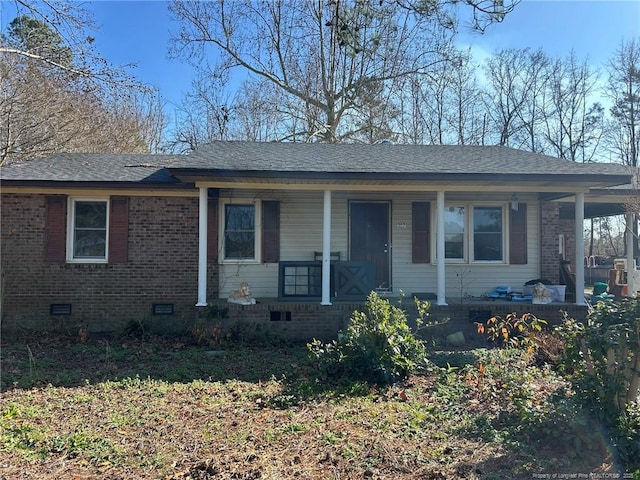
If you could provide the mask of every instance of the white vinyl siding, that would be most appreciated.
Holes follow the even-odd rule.
[[[314,251],[322,251],[323,192],[287,191],[269,192],[268,198],[280,201],[280,261],[314,261]],[[254,264],[228,265],[222,264],[220,268],[220,298],[227,298],[230,292],[237,290],[241,282],[248,282],[254,297],[269,297],[273,298],[278,296],[278,264]],[[339,226],[342,221],[346,221],[346,213],[341,212],[334,193],[332,213],[332,251],[340,251],[344,260],[346,253],[346,242],[342,245],[335,240],[346,227]],[[265,193],[256,191],[241,192],[250,198],[255,198]],[[235,192],[234,201],[242,204],[242,199],[238,198],[239,193]]]
[[[390,200],[392,205],[391,221],[392,261],[392,295],[397,295],[402,291],[406,296],[420,292],[436,292],[436,264],[412,264],[412,226],[411,203],[418,201],[428,201],[435,205],[435,193],[427,192],[423,195],[411,193],[332,192],[331,251],[340,251],[342,260],[348,260],[348,200]],[[291,191],[262,192],[258,191],[234,192],[234,201],[242,204],[241,194],[247,198],[259,198],[280,200],[280,261],[312,261],[314,252],[322,249],[323,192]],[[446,264],[446,297],[480,296],[500,285],[509,285],[515,290],[520,290],[526,281],[539,277],[539,206],[533,197],[528,201],[527,216],[528,248],[528,263],[524,265],[510,265],[500,262],[480,262],[465,264]],[[225,298],[243,282],[248,282],[254,297],[278,297],[278,264],[221,264],[220,269],[220,297]],[[473,198],[460,197],[460,202],[469,203]],[[508,244],[503,252],[504,258],[508,258]],[[508,231],[508,222],[504,222],[503,228]],[[495,204],[497,199],[487,198]],[[454,198],[450,203],[457,203]]]
[[[536,200],[527,204],[528,262],[522,265],[510,265],[500,262],[479,262],[464,264],[447,263],[446,268],[445,286],[447,297],[479,296],[492,290],[499,285],[509,285],[516,291],[521,289],[525,282],[539,277],[539,208]],[[420,292],[429,292],[433,293],[437,292],[436,264],[413,264],[411,256],[411,201],[418,201],[413,197],[407,198],[403,197],[394,201],[393,242],[393,269],[394,293],[398,293],[400,289],[407,295]],[[435,197],[420,200],[435,202]],[[508,259],[508,244],[503,255]],[[399,228],[404,222],[408,225],[406,229]]]

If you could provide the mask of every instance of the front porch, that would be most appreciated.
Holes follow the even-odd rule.
[[[364,301],[335,301],[330,305],[322,305],[316,302],[281,301],[276,298],[258,298],[256,305],[239,305],[220,300],[211,302],[207,310],[199,309],[200,315],[205,315],[208,310],[212,322],[217,322],[223,331],[243,322],[249,328],[259,328],[289,340],[300,341],[308,341],[315,338],[325,341],[335,339],[339,330],[346,328],[353,311],[364,309]],[[469,346],[480,346],[485,344],[484,338],[476,333],[476,323],[485,321],[492,316],[504,316],[513,312],[519,315],[530,313],[548,321],[552,325],[562,321],[565,312],[570,317],[585,322],[588,306],[556,302],[545,305],[496,300],[448,298],[448,305],[438,305],[432,301],[428,321],[441,321],[448,318],[448,322],[423,329],[422,336],[429,340],[436,340],[443,346],[447,335],[462,331]],[[403,297],[401,304],[399,297],[388,297],[391,305],[400,305],[407,313],[407,317],[412,324],[418,315],[412,298]]]

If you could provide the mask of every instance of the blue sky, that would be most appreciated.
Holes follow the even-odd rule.
[[[541,48],[550,55],[566,56],[573,48],[579,59],[588,58],[594,65],[602,66],[620,44],[621,40],[640,35],[640,0],[573,0],[569,1],[543,0],[523,0],[503,23],[493,26],[483,35],[473,33],[462,27],[459,41],[462,46],[472,45],[476,59],[502,48]],[[177,30],[169,15],[166,2],[156,1],[96,1],[83,4],[94,16],[99,29],[95,34],[97,51],[115,65],[136,64],[132,72],[140,81],[159,87],[167,103],[168,114],[173,110],[172,105],[180,102],[182,94],[190,89],[193,70],[189,65],[168,59],[168,46],[171,30]],[[12,19],[10,10],[13,2],[0,0],[0,20],[3,30]]]
[[[523,0],[501,24],[493,26],[485,35],[464,34],[462,40],[471,42],[475,46],[490,52],[497,48],[542,48],[546,53],[556,56],[565,56],[573,49],[581,59],[586,57],[596,65],[603,65],[619,45],[623,38],[628,39],[634,36],[640,36],[640,0],[579,0],[563,1],[541,0]]]

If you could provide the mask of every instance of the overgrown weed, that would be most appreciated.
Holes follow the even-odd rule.
[[[165,340],[152,346],[146,338],[144,345],[110,341],[110,362],[117,370],[105,376],[106,345],[97,343],[57,350],[31,348],[43,377],[55,378],[54,372],[82,359],[85,372],[76,371],[70,382],[41,389],[41,379],[25,389],[9,389],[2,411],[0,453],[18,467],[37,476],[62,457],[75,474],[149,478],[180,479],[208,471],[248,478],[260,472],[265,479],[276,470],[281,478],[321,478],[329,470],[342,478],[363,478],[364,473],[408,480],[441,471],[441,478],[531,478],[532,473],[561,468],[554,460],[560,451],[575,471],[593,471],[610,461],[598,442],[583,434],[593,423],[589,412],[576,403],[571,385],[555,369],[538,365],[527,349],[482,349],[455,354],[433,353],[427,367],[398,381],[382,385],[341,375],[331,376],[318,370],[304,348],[227,350],[224,354],[209,355],[207,347],[179,346]],[[27,351],[22,347],[22,361],[10,363],[18,376],[30,377]],[[631,412],[628,422],[638,422]],[[510,459],[508,469],[500,459]]]

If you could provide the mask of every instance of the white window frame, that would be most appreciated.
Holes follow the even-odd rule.
[[[69,197],[68,201],[67,240],[67,262],[72,263],[108,263],[109,251],[110,209],[110,202],[108,197]],[[104,257],[86,258],[74,258],[76,204],[79,202],[100,202],[106,204],[105,247],[105,253]]]
[[[508,219],[508,203],[504,202],[456,202],[445,203],[445,210],[450,207],[463,207],[465,212],[464,227],[465,229],[463,239],[464,244],[463,249],[463,258],[445,258],[446,264],[458,264],[499,265],[504,265],[508,264],[508,234],[509,230]],[[502,214],[502,260],[476,260],[473,255],[474,253],[474,230],[473,213],[475,207],[494,207],[501,208]],[[437,265],[437,250],[436,246],[437,238],[437,212],[434,206],[432,206],[431,223],[431,231],[433,232],[431,236],[431,255],[434,260],[432,263]]]
[[[243,199],[238,198],[234,199],[220,199],[219,218],[219,228],[218,243],[220,263],[225,264],[256,264],[260,263],[261,255],[261,238],[262,234],[261,217],[261,201],[258,199]],[[252,205],[254,209],[254,257],[245,259],[229,258],[225,258],[225,218],[227,205]]]

